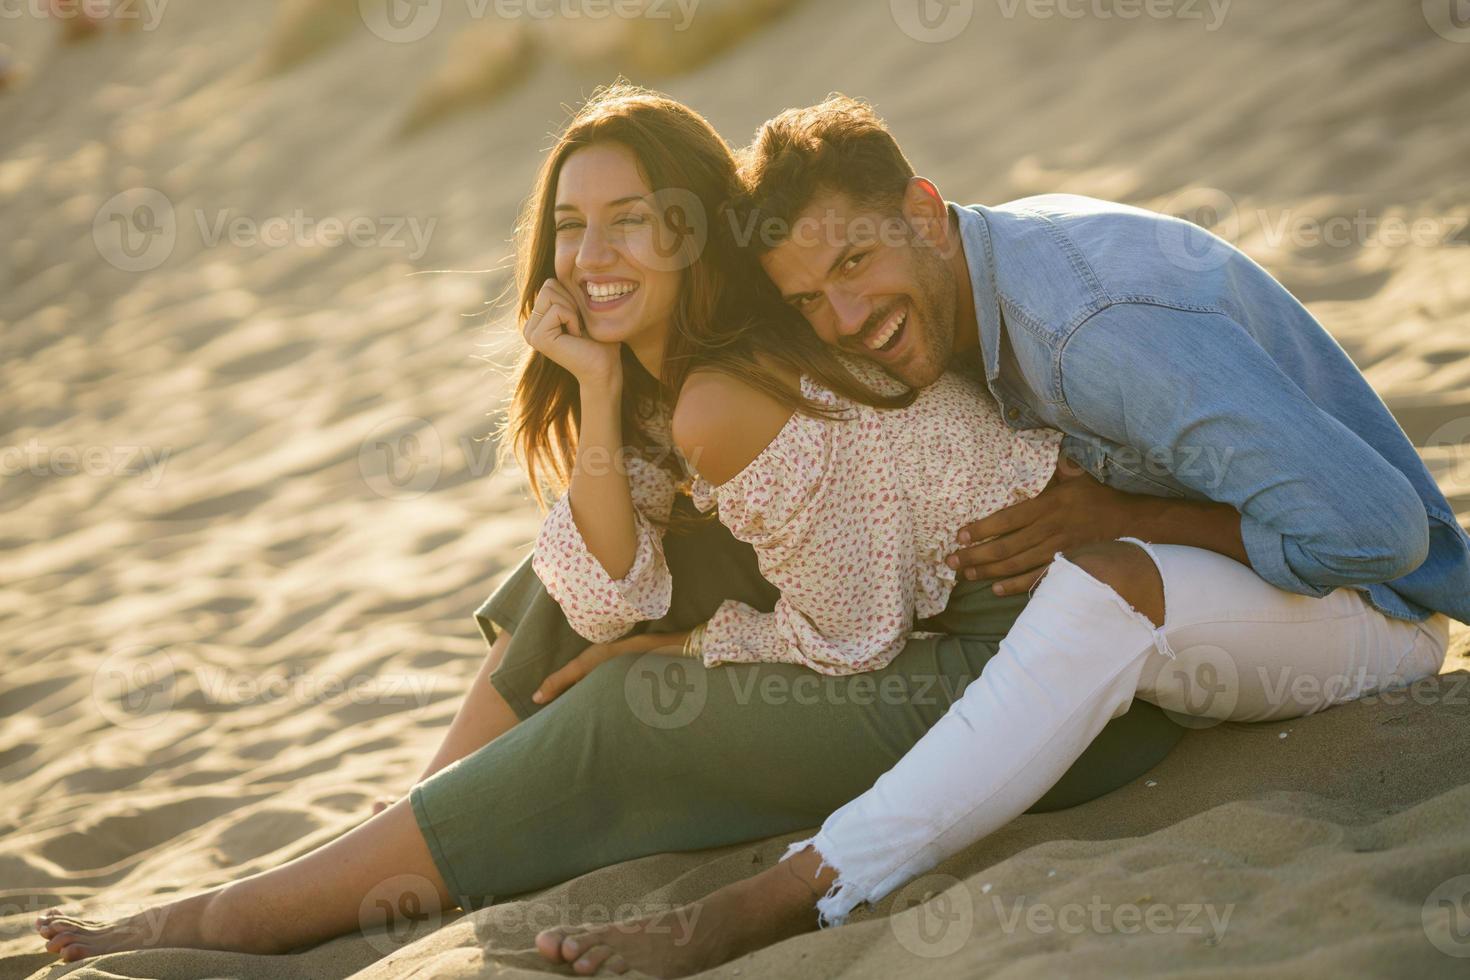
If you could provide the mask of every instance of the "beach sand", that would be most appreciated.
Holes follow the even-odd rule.
[[[1172,18],[1034,16],[1050,7],[981,3],[950,42],[925,44],[898,28],[890,4],[821,0],[748,9],[709,0],[689,24],[516,23],[497,33],[451,2],[423,40],[387,40],[365,28],[352,2],[177,3],[150,25],[58,46],[55,25],[27,16],[5,20],[17,72],[0,98],[0,427],[5,469],[0,495],[0,977],[513,977],[545,972],[529,946],[537,927],[688,900],[776,861],[786,840],[632,861],[508,904],[274,958],[162,949],[59,967],[29,931],[37,910],[64,901],[112,914],[221,883],[297,856],[359,822],[376,796],[402,794],[436,746],[485,650],[469,614],[527,551],[539,520],[519,473],[494,466],[494,429],[517,339],[499,307],[514,215],[566,104],[621,69],[698,107],[737,145],[769,114],[840,90],[874,100],[915,163],[952,201],[992,203],[1044,190],[1089,193],[1213,221],[1304,300],[1353,356],[1425,454],[1464,523],[1470,512],[1470,47],[1431,30],[1426,7],[1316,0],[1181,4]],[[1446,673],[1411,690],[1287,723],[1198,729],[1148,777],[1081,808],[1020,819],[843,928],[795,938],[715,971],[723,977],[1465,976],[1470,961],[1470,711],[1470,636],[1459,626]],[[362,219],[357,244],[331,244],[330,220]]]

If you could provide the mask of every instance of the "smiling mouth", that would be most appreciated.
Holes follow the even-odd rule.
[[[902,337],[910,311],[906,308],[891,315],[883,325],[870,333],[863,341],[863,346],[872,352],[881,353],[891,352],[898,344]]]
[[[639,284],[630,280],[623,280],[614,282],[599,282],[583,281],[582,288],[590,309],[596,311],[602,311],[615,307],[638,290]]]

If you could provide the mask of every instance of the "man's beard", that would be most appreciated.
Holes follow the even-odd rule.
[[[942,375],[953,353],[957,305],[954,276],[947,263],[935,252],[922,246],[915,249],[915,258],[912,264],[915,287],[912,300],[923,335],[910,338],[915,353],[902,367],[903,375],[888,372],[910,387],[922,387],[933,383]]]

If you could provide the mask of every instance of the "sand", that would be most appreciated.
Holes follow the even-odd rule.
[[[621,69],[699,107],[736,143],[772,112],[840,90],[874,99],[916,163],[952,200],[994,202],[1037,191],[1076,191],[1206,217],[1295,290],[1352,354],[1433,467],[1463,521],[1470,520],[1470,167],[1470,46],[1436,34],[1419,4],[1237,0],[1218,24],[1204,3],[1166,19],[1040,16],[1048,7],[979,2],[953,41],[923,44],[896,28],[889,4],[820,0],[747,9],[710,0],[671,49],[672,24],[520,23],[492,31],[454,2],[422,41],[392,43],[365,29],[347,0],[264,5],[176,1],[156,21],[66,47],[33,15],[5,20],[15,72],[0,99],[0,416],[5,472],[0,488],[0,977],[524,976],[542,971],[528,944],[538,925],[691,899],[776,859],[785,841],[637,860],[410,936],[349,936],[296,956],[268,958],[164,949],[57,967],[27,930],[38,905],[70,900],[112,913],[223,882],[291,858],[354,825],[377,795],[402,793],[437,743],[484,651],[469,614],[527,550],[538,520],[519,473],[495,469],[492,432],[514,338],[499,308],[511,222],[564,104]],[[844,928],[792,939],[716,972],[743,976],[1465,976],[1470,862],[1470,645],[1462,628],[1444,675],[1399,698],[1352,704],[1292,723],[1197,730],[1149,777],[1079,809],[1021,819]],[[117,673],[158,647],[170,657],[145,710],[116,700]],[[156,234],[123,251],[111,222],[145,204],[159,220]],[[362,244],[332,245],[328,221],[366,218]],[[1398,242],[1395,220],[1419,234]]]

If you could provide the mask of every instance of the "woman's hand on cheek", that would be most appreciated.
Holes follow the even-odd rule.
[[[680,654],[688,633],[645,634],[628,637],[605,644],[593,644],[564,666],[547,677],[532,696],[533,703],[544,705],[555,699],[601,664],[618,656],[626,654],[659,652],[674,655]]]
[[[530,316],[523,327],[523,337],[530,346],[567,370],[584,386],[601,387],[615,386],[621,382],[621,344],[597,342],[588,336],[576,301],[570,290],[556,279],[548,279],[539,291]]]

